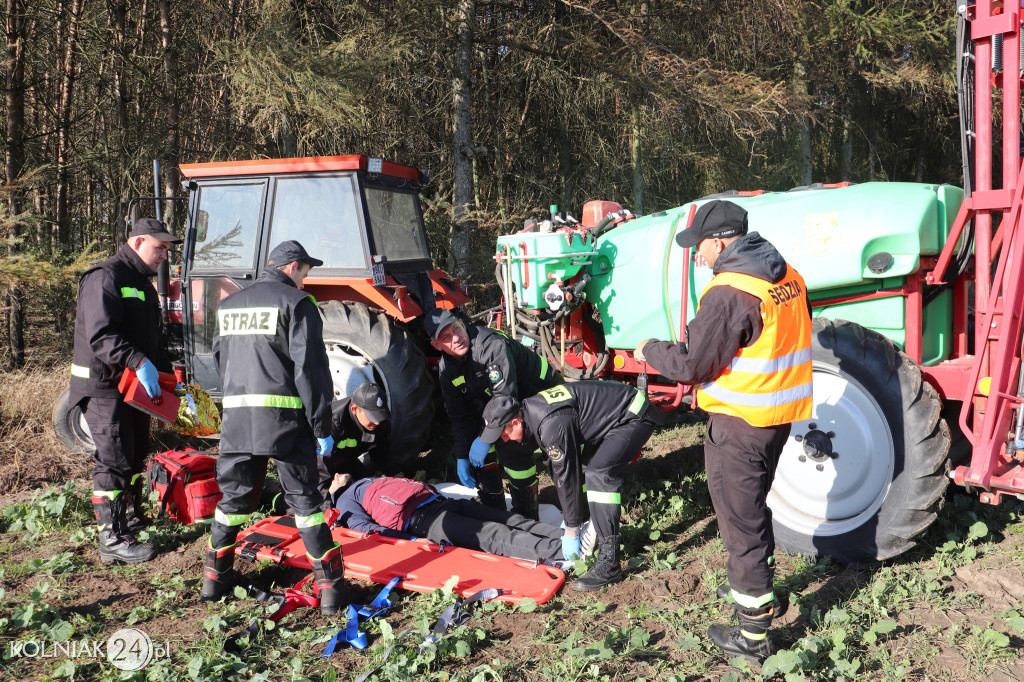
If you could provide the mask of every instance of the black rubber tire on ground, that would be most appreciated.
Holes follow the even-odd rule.
[[[51,415],[51,424],[56,436],[61,443],[69,452],[90,454],[95,451],[95,446],[82,418],[81,408],[69,405],[70,388],[64,390],[54,404]]]
[[[371,361],[376,382],[386,390],[391,415],[389,465],[401,468],[418,455],[428,438],[434,413],[433,384],[422,349],[407,328],[381,312],[355,302],[326,301],[320,304],[324,319],[323,337],[326,345],[337,343]]]
[[[774,513],[774,531],[777,547],[784,551],[812,556],[828,555],[851,566],[867,566],[902,554],[915,545],[917,539],[937,518],[949,482],[945,469],[951,442],[949,426],[940,417],[942,402],[936,390],[923,380],[921,368],[889,340],[880,334],[850,322],[817,318],[813,325],[813,359],[816,374],[820,372],[839,377],[862,390],[874,401],[889,427],[893,457],[890,481],[878,511],[852,522],[860,525],[840,528],[846,532],[827,535],[799,532],[780,523],[780,510]],[[836,436],[836,452],[843,458],[841,438]],[[816,395],[815,415],[819,411]],[[793,435],[800,433],[795,425]]]

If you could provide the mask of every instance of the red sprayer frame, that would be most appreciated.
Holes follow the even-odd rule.
[[[946,398],[963,400],[958,424],[972,446],[971,464],[953,470],[955,483],[982,490],[981,501],[998,505],[1003,494],[1024,495],[1024,453],[1014,447],[1013,418],[1021,404],[1019,382],[1022,334],[1024,230],[1021,224],[1024,183],[1021,176],[1020,129],[1020,5],[984,0],[966,8],[974,53],[975,181],[972,193],[963,204],[934,269],[924,277],[927,284],[942,284],[958,241],[967,224],[973,221],[975,240],[974,297],[974,355],[957,358],[925,371]],[[994,90],[1002,89],[1001,131],[993,126]],[[1002,70],[993,71],[992,54],[995,36],[1002,36]],[[1001,138],[1002,166],[1000,175],[994,174],[992,149],[997,134]]]

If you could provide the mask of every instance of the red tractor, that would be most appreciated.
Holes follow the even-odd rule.
[[[305,289],[319,301],[324,321],[324,336],[337,399],[351,394],[360,384],[371,380],[385,387],[391,412],[391,456],[402,463],[417,454],[426,440],[434,414],[433,389],[419,316],[435,307],[454,307],[469,301],[458,282],[432,266],[418,193],[429,174],[414,168],[359,155],[181,165],[189,201],[181,261],[156,280],[167,324],[169,355],[183,366],[190,383],[197,384],[218,400],[222,392],[212,353],[218,305],[226,296],[252,283],[265,267],[269,251],[280,242],[294,238],[325,263],[306,278]],[[78,408],[68,405],[66,391],[54,406],[53,427],[65,445],[74,449],[92,450],[91,436]]]

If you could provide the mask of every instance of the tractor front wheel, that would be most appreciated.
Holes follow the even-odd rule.
[[[948,482],[944,469],[951,443],[950,429],[940,416],[942,402],[934,388],[923,379],[920,367],[885,337],[851,322],[815,319],[812,332],[814,405],[811,419],[794,423],[789,441],[783,451],[769,499],[777,548],[810,556],[828,555],[853,566],[873,564],[906,552],[938,516]]]
[[[386,394],[391,415],[388,465],[401,470],[420,452],[428,437],[434,410],[433,385],[422,349],[405,327],[383,313],[356,302],[325,301],[321,306],[324,320],[323,335],[332,374],[335,400],[351,395],[360,384],[371,381],[381,386]]]

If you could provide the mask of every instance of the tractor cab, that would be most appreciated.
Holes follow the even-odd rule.
[[[218,305],[227,296],[252,283],[267,266],[267,256],[276,245],[287,240],[299,240],[311,255],[325,262],[307,278],[306,288],[319,300],[354,298],[338,289],[387,287],[389,277],[396,283],[401,279],[414,299],[411,307],[434,306],[428,272],[432,267],[417,193],[424,177],[420,170],[358,155],[332,157],[181,165],[190,194],[179,303],[171,308],[183,325],[186,370],[193,381],[218,397],[220,386],[212,352]]]

